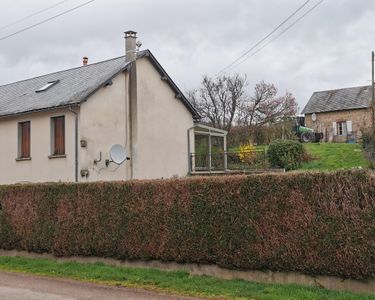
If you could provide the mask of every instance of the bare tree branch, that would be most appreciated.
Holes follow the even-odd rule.
[[[260,126],[277,123],[285,120],[285,118],[296,114],[297,110],[297,104],[294,96],[288,92],[283,96],[278,96],[278,90],[274,85],[263,81],[255,85],[253,96],[248,96],[246,92],[247,82],[246,76],[241,76],[237,74],[232,76],[223,75],[214,79],[204,76],[202,81],[202,85],[198,90],[194,90],[187,93],[190,100],[202,117],[204,122],[214,127],[230,130],[233,124],[248,126]]]
[[[283,96],[277,96],[277,88],[272,84],[263,81],[255,86],[254,93],[241,107],[238,122],[241,125],[261,126],[267,124],[273,124],[283,120],[289,116],[295,115],[297,111],[297,105],[296,100],[292,94],[288,92]]]
[[[187,93],[190,100],[202,117],[203,121],[214,127],[229,130],[237,116],[239,108],[245,97],[245,90],[247,83],[246,76],[242,76],[238,75],[230,76],[223,75],[214,79],[207,76],[203,76],[202,85],[198,90],[191,91]]]

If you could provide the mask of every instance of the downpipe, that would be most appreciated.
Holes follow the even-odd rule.
[[[78,172],[79,174],[78,165],[78,114],[77,112],[73,110],[71,106],[69,106],[69,110],[74,114],[75,122],[75,183],[78,183]]]

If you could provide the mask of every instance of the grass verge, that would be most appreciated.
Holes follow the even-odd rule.
[[[71,262],[59,262],[54,260],[42,259],[34,259],[18,257],[0,257],[0,270],[14,272],[19,272],[52,277],[69,278],[82,281],[113,285],[114,286],[134,287],[183,295],[215,299],[233,299],[272,300],[287,299],[292,300],[303,299],[308,300],[317,299],[322,300],[326,299],[375,300],[375,296],[371,295],[354,294],[345,292],[336,292],[318,288],[293,285],[262,284],[240,280],[222,280],[211,277],[203,276],[192,276],[185,272],[168,272],[151,269],[117,267],[105,265],[100,263],[92,264],[86,264]]]
[[[316,158],[316,159],[304,164],[301,169],[304,170],[328,170],[330,171],[340,169],[348,169],[356,167],[368,168],[368,163],[365,158],[361,146],[357,144],[335,143],[323,143],[319,144],[311,143],[304,145],[306,149],[309,154]]]

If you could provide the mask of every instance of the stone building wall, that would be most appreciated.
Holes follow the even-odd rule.
[[[312,128],[317,132],[323,132],[325,142],[348,142],[348,134],[339,135],[337,131],[337,122],[346,122],[351,121],[352,132],[346,132],[350,135],[352,133],[356,142],[359,142],[361,138],[361,129],[372,127],[371,109],[357,109],[355,110],[349,110],[332,112],[316,113],[317,117],[315,123],[312,119],[312,114],[305,114],[305,120],[306,126]],[[333,128],[336,127],[336,130]]]

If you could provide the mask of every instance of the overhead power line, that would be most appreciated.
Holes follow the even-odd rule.
[[[290,15],[276,27],[269,33],[263,38],[260,40],[244,53],[239,57],[220,71],[219,74],[226,71],[228,69],[235,64],[244,57],[248,54],[267,39],[274,33],[279,29],[286,23],[301,10],[312,0],[308,0],[305,2],[300,6]]]
[[[289,30],[296,24],[300,21],[315,9],[325,0],[322,0],[317,3],[311,8],[307,11],[301,16],[292,23],[286,28],[270,40],[265,44],[250,55],[248,55],[236,64],[229,68],[226,72],[228,72],[234,69],[243,63],[250,58],[254,56],[270,44],[274,41],[280,37]]]
[[[0,41],[7,39],[18,34],[26,31],[36,27],[40,25],[50,21],[64,15],[76,10],[91,3],[95,1],[96,0],[91,0],[77,6],[58,14],[46,19],[34,24],[17,31],[2,37],[0,37]]]
[[[2,31],[5,29],[22,22],[29,19],[42,13],[50,10],[66,2],[70,1],[72,0],[65,0],[54,4],[54,5],[48,7],[31,14],[19,19],[1,27],[0,26],[0,31]]]

